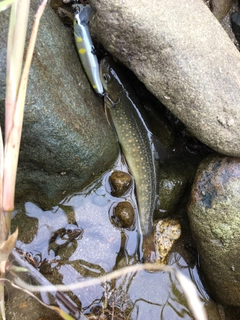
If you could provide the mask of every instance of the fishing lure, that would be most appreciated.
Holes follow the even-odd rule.
[[[78,52],[82,65],[91,84],[96,93],[103,95],[103,88],[99,72],[99,64],[95,53],[95,49],[93,44],[88,26],[89,18],[91,10],[90,5],[85,5],[79,4],[73,6],[77,10],[74,17],[74,34],[75,42]]]

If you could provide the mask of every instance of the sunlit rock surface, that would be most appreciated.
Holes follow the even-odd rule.
[[[95,10],[91,22],[91,30],[96,38],[100,41],[107,50],[132,70],[151,92],[179,118],[197,138],[215,150],[223,154],[240,156],[240,54],[208,7],[200,0],[181,1],[176,4],[175,0],[150,2],[135,0],[129,5],[128,1],[124,0],[120,2],[113,1],[91,0],[91,4]]]
[[[199,166],[193,186],[188,211],[192,233],[195,239],[200,258],[200,262],[205,278],[212,293],[215,298],[224,304],[236,306],[240,306],[240,272],[239,265],[240,261],[239,254],[240,246],[239,239],[240,217],[239,207],[240,199],[240,159],[216,156],[212,156],[203,161]]]

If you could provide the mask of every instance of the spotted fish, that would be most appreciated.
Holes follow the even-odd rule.
[[[118,139],[130,170],[134,178],[135,182],[138,206],[141,234],[142,235],[140,245],[142,246],[141,257],[146,261],[153,261],[155,256],[155,250],[153,238],[153,213],[156,206],[157,180],[156,182],[157,170],[154,147],[151,133],[148,129],[140,111],[139,112],[140,103],[131,88],[127,87],[128,81],[125,80],[120,69],[109,56],[100,61],[100,76],[106,94],[104,98],[107,107],[112,121],[117,133]]]
[[[84,5],[78,4],[73,7],[77,9],[74,18],[74,34],[75,42],[81,62],[89,80],[95,92],[101,95],[103,94],[103,87],[100,79],[99,70],[99,64],[95,52],[88,26],[89,19],[91,8],[89,5]]]

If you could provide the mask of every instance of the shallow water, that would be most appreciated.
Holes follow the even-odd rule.
[[[20,232],[16,247],[22,258],[26,260],[26,252],[30,256],[32,263],[51,283],[58,284],[62,283],[67,284],[80,282],[88,278],[94,278],[121,267],[138,263],[138,243],[139,239],[137,228],[130,230],[122,230],[117,228],[112,224],[110,219],[112,207],[118,202],[124,200],[131,201],[136,210],[136,201],[132,189],[123,198],[116,198],[111,195],[108,180],[111,171],[104,174],[100,179],[83,191],[64,198],[59,205],[48,211],[44,211],[34,204],[29,202],[25,203],[24,208],[17,210],[12,222],[13,230],[18,224]],[[166,272],[155,272],[139,271],[109,282],[92,287],[74,291],[70,296],[86,316],[92,319],[98,319],[99,314],[104,313],[106,319],[112,319],[113,312],[116,319],[193,319],[182,291],[173,274]],[[168,264],[182,272],[196,283],[199,291],[199,295],[205,305],[209,304],[209,297],[205,291],[198,274],[195,257],[183,248],[185,242],[189,235],[185,233],[174,247],[169,256]],[[81,230],[69,242],[69,234],[58,235],[54,233],[64,228],[72,231]],[[122,164],[119,157],[114,169],[127,171],[126,165]],[[184,219],[181,219],[182,229],[186,231],[189,227],[184,225]],[[219,319],[212,316],[208,319]]]

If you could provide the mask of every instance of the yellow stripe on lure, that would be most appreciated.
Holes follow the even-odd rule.
[[[95,53],[95,49],[92,41],[88,26],[89,19],[91,8],[88,4],[84,6],[80,4],[81,5],[75,5],[75,8],[77,8],[74,18],[74,32],[75,42],[81,62],[83,67],[92,86],[96,93],[103,95],[103,87],[100,79],[99,70],[99,64]]]

